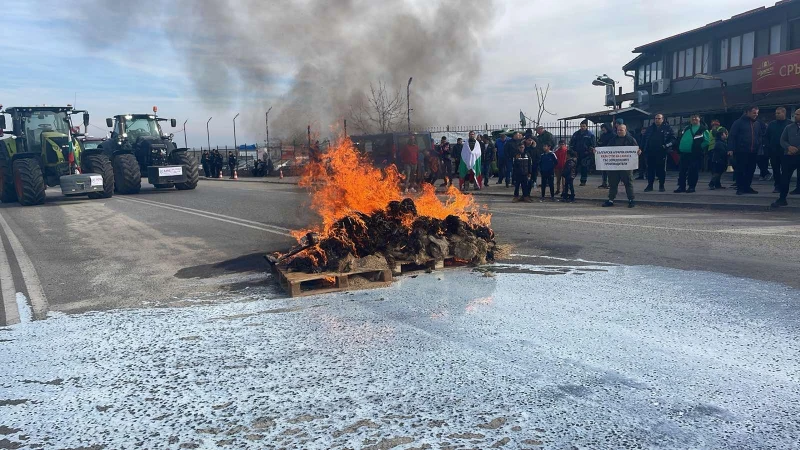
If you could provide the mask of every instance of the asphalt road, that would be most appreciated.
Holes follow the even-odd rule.
[[[22,208],[16,204],[0,205],[2,244],[0,279],[4,302],[2,320],[13,319],[15,303],[27,299],[37,319],[52,311],[69,313],[120,308],[180,305],[189,302],[224,302],[245,289],[276,289],[266,283],[264,252],[286,249],[294,243],[288,232],[315,221],[305,191],[294,186],[247,182],[236,183],[204,180],[195,191],[157,190],[148,186],[137,196],[117,196],[107,200],[73,199],[49,190],[44,206]],[[711,271],[752,279],[772,281],[800,289],[798,254],[800,250],[800,217],[780,211],[750,213],[650,207],[604,209],[597,205],[548,203],[514,204],[503,198],[481,197],[493,214],[493,225],[500,242],[513,245],[513,262],[533,262],[544,257]]]

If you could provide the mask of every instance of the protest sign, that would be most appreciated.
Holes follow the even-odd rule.
[[[595,160],[597,170],[604,171],[629,171],[638,169],[638,152],[639,148],[636,146],[619,146],[615,147],[596,147]]]

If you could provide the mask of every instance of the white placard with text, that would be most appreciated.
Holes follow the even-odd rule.
[[[636,146],[619,146],[615,147],[596,147],[595,160],[597,170],[604,171],[629,171],[638,169],[638,152],[639,148]]]

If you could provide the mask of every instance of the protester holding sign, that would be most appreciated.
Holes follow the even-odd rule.
[[[700,166],[706,150],[710,142],[710,134],[705,126],[701,124],[701,117],[697,114],[691,115],[691,125],[685,129],[679,143],[679,150],[680,154],[678,188],[673,192],[678,193],[694,193],[698,181]],[[688,176],[688,190],[686,189]]]
[[[627,133],[627,125],[621,124],[617,128],[617,135],[607,141],[606,149],[599,147],[596,150],[596,158],[598,169],[606,169],[608,174],[609,186],[609,191],[608,200],[601,205],[604,207],[612,207],[617,194],[620,181],[624,183],[628,201],[628,208],[634,208],[634,195],[632,179],[633,175],[633,170],[638,167],[638,156],[641,152],[635,139]],[[602,158],[612,152],[608,151],[608,147],[622,147],[618,157],[612,158]],[[605,168],[615,166],[622,169],[610,170]]]

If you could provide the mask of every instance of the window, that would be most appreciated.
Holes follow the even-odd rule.
[[[639,85],[643,85],[645,84],[644,67],[645,66],[640,66],[638,70],[638,83]]]
[[[729,68],[737,67],[741,65],[741,36],[737,36],[730,39],[730,57]]]
[[[682,78],[685,77],[685,51],[680,51],[678,54],[678,78]]]
[[[658,61],[656,67],[656,79],[662,79],[663,77],[663,61]]]
[[[654,81],[658,80],[659,78],[656,72],[657,63],[655,62],[654,62],[650,64],[650,66],[651,80]]]
[[[760,57],[765,56],[769,54],[770,38],[770,29],[763,29],[757,31],[756,36],[756,40],[755,57]]]
[[[686,50],[686,66],[685,73],[687,77],[694,75],[694,48],[690,48]]]
[[[742,49],[741,66],[751,66],[754,58],[755,40],[755,32],[749,32],[751,33],[744,34],[742,38]]]
[[[770,28],[770,35],[769,54],[773,54],[780,53],[781,49],[781,25],[775,25]]]
[[[722,39],[720,46],[720,70],[728,70],[728,58],[729,54],[728,49],[728,39]]]
[[[710,57],[709,48],[709,44],[703,44],[673,53],[673,78],[690,78],[699,73],[708,73],[708,60]],[[663,65],[655,70],[663,70]]]
[[[702,69],[701,72],[706,74],[709,73],[709,67],[708,67],[711,56],[709,49],[710,49],[710,46],[707,42],[703,47]]]
[[[673,59],[672,68],[673,72],[672,79],[674,79],[678,78],[677,73],[678,75],[678,53],[673,53]]]
[[[789,37],[790,43],[789,50],[792,50],[800,48],[800,20],[794,20],[789,23],[790,29],[790,33]]]

